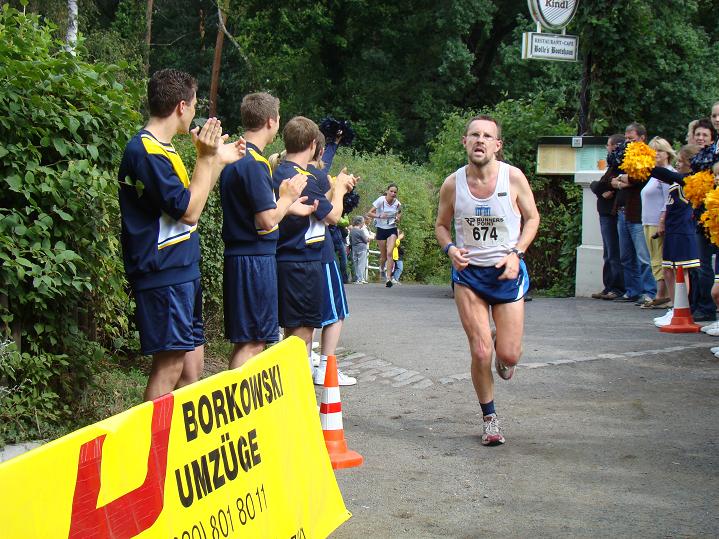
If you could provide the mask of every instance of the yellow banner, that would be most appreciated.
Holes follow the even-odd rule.
[[[291,337],[256,357],[240,369],[224,372],[65,436],[0,465],[0,534],[4,539],[55,538],[85,539],[106,538],[218,539],[231,537],[306,538],[325,537],[351,516],[344,505],[324,443],[303,341]]]

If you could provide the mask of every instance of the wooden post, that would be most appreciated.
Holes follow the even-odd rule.
[[[209,117],[215,117],[217,113],[217,99],[222,50],[224,42],[224,33],[222,29],[224,26],[227,18],[223,8],[223,1],[218,4],[218,26],[211,77],[211,81],[209,101]]]
[[[145,41],[144,62],[144,66],[145,74],[148,75],[149,73],[149,62],[151,42],[152,19],[153,9],[153,0],[147,0],[146,11],[146,32]]]

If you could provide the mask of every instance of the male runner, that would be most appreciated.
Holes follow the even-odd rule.
[[[148,105],[150,117],[145,127],[131,139],[125,150],[119,171],[119,197],[122,226],[121,239],[126,275],[134,292],[137,309],[136,317],[142,352],[154,357],[144,397],[152,400],[177,388],[198,380],[204,365],[204,336],[199,262],[200,252],[197,224],[208,197],[224,166],[239,159],[244,153],[244,142],[241,138],[237,143],[225,144],[219,120],[211,117],[202,128],[189,129],[195,114],[197,82],[189,74],[173,69],[165,69],[154,73],[148,84]],[[173,136],[190,132],[197,151],[197,158],[191,181],[180,157],[171,143]]]
[[[247,149],[246,156],[223,170],[220,181],[220,192],[223,211],[224,269],[223,275],[225,335],[235,345],[229,361],[229,368],[237,368],[264,349],[266,343],[278,341],[276,246],[279,235],[278,224],[291,207],[309,216],[313,206],[294,204],[307,183],[306,176],[299,174],[279,185],[279,199],[275,200],[270,164],[262,154],[266,145],[273,141],[279,127],[279,100],[268,93],[252,93],[243,98],[240,109]]]
[[[482,445],[495,445],[504,443],[494,406],[494,391],[491,365],[494,352],[497,375],[509,381],[521,356],[524,315],[524,297],[529,287],[529,279],[523,259],[525,251],[535,237],[540,220],[531,189],[525,176],[520,170],[496,159],[502,147],[501,126],[490,116],[480,115],[471,119],[467,125],[463,139],[469,163],[447,177],[442,186],[435,229],[437,241],[452,261],[452,279],[455,285],[455,298],[460,319],[467,335],[470,347],[472,380],[483,414]],[[494,343],[489,317],[490,311],[496,328]],[[452,243],[451,230],[452,221],[456,231],[456,241]]]

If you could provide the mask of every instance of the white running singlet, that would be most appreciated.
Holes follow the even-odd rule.
[[[489,198],[479,199],[471,194],[466,177],[466,165],[455,172],[456,179],[455,208],[454,218],[455,222],[456,247],[468,249],[469,264],[482,267],[493,266],[505,257],[516,244],[520,235],[521,215],[512,207],[509,174],[509,165],[499,161],[499,170],[495,190]]]
[[[375,224],[377,228],[390,229],[397,227],[396,217],[401,208],[401,204],[398,199],[395,199],[393,203],[389,205],[384,195],[376,199],[373,203],[373,205],[376,210],[377,218],[375,218]]]

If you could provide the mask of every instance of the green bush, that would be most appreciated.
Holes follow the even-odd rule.
[[[53,27],[42,24],[37,16],[24,15],[4,4],[0,13],[0,144],[0,315],[6,335],[12,334],[17,344],[7,348],[0,369],[0,387],[15,389],[0,395],[1,410],[0,435],[10,439],[42,434],[42,424],[55,422],[69,417],[70,404],[88,382],[92,365],[103,353],[103,346],[121,345],[127,336],[129,299],[126,294],[120,250],[116,174],[124,143],[139,125],[139,93],[135,85],[117,83],[118,67],[84,62],[82,48],[74,56],[52,37]]]
[[[403,212],[399,228],[405,233],[404,245],[405,249],[403,279],[414,280],[422,282],[438,281],[448,276],[448,266],[437,245],[434,234],[434,221],[436,213],[437,195],[436,187],[439,183],[427,167],[404,162],[401,157],[395,154],[374,154],[354,151],[341,147],[334,160],[331,173],[335,174],[345,166],[351,174],[360,175],[361,180],[356,189],[360,196],[360,205],[353,213],[354,215],[365,214],[369,211],[373,202],[380,196],[385,195],[388,184],[395,183],[398,187],[398,198],[402,204]],[[376,249],[376,243],[369,248]]]

